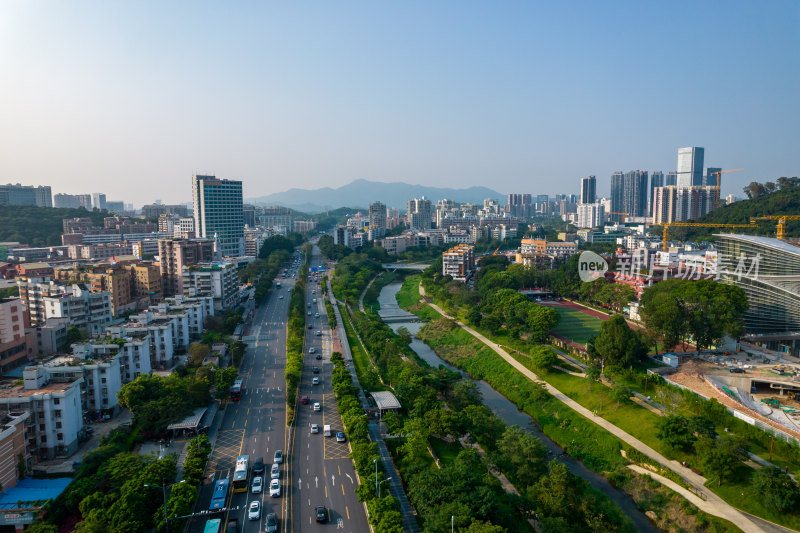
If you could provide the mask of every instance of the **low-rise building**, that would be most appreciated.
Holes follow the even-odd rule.
[[[114,416],[118,411],[119,407],[117,399],[117,394],[122,386],[120,359],[116,354],[95,354],[89,355],[84,353],[83,357],[64,355],[54,357],[40,364],[26,369],[42,367],[47,374],[48,379],[57,382],[70,382],[82,378],[80,386],[81,394],[81,401],[85,414],[91,419],[95,419],[103,415]]]
[[[50,355],[67,351],[67,331],[70,327],[68,318],[51,318],[46,320],[43,324],[29,328],[31,343],[31,352],[32,356]]]
[[[160,317],[147,313],[142,315],[137,315],[138,321],[127,323],[121,326],[108,327],[108,334],[116,338],[124,338],[138,331],[143,331],[149,334],[151,368],[160,370],[171,368],[174,362],[175,345],[173,337],[173,326],[170,318]]]
[[[32,434],[31,416],[29,412],[9,413],[0,413],[0,484],[4,490],[16,486],[19,476],[20,457],[26,465],[26,469],[31,466],[31,459],[28,442]]]
[[[120,362],[120,372],[122,385],[135,380],[140,374],[150,374],[152,368],[151,364],[150,335],[149,331],[139,329],[127,328],[123,326],[110,326],[108,330],[108,336],[96,338],[89,342],[83,343],[77,343],[73,345],[73,350],[76,357],[84,358],[116,356]]]
[[[0,298],[0,372],[4,373],[28,363],[29,358],[28,339],[26,335],[26,322],[21,298]]]
[[[50,296],[43,297],[45,313],[45,318],[69,318],[70,326],[74,326],[84,330],[90,334],[102,333],[112,320],[111,301],[111,295],[108,291],[98,292],[93,292],[84,284],[77,283],[72,285],[56,286],[62,293],[51,292]]]
[[[162,314],[168,313],[174,310],[178,310],[186,312],[190,338],[198,338],[202,335],[205,322],[207,317],[214,316],[214,302],[213,297],[195,297],[191,298],[180,295],[173,298],[168,298],[163,302],[151,308]]]
[[[0,410],[15,413],[30,412],[32,421],[33,431],[29,440],[29,446],[33,455],[40,461],[69,456],[77,451],[79,434],[83,428],[81,393],[82,378],[67,382],[48,381],[47,373],[41,366],[23,370],[24,384],[0,389]]]

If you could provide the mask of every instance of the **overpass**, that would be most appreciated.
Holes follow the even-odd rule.
[[[386,270],[394,271],[399,270],[412,270],[423,271],[430,266],[429,264],[407,263],[382,263],[382,268]]]

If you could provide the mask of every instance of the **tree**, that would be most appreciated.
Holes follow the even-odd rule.
[[[197,367],[202,365],[203,361],[208,357],[210,353],[210,349],[208,345],[200,343],[193,343],[188,347],[188,352],[189,356],[188,361],[189,366]]]
[[[670,350],[684,338],[688,329],[688,324],[679,300],[671,293],[674,286],[683,280],[666,280],[645,289],[643,293],[639,312],[648,331],[653,332],[666,350]]]
[[[600,369],[595,363],[591,363],[585,367],[585,376],[588,381],[589,385],[589,389],[591,392],[593,383],[600,381],[601,374]]]
[[[558,362],[558,357],[552,349],[544,347],[537,347],[531,355],[533,366],[544,371],[549,370],[552,366]]]
[[[412,342],[413,338],[410,332],[405,326],[402,326],[397,329],[397,334],[400,344],[404,346],[408,346]]]
[[[525,486],[534,485],[547,471],[547,453],[541,442],[518,426],[514,425],[506,428],[502,436],[497,442],[498,451],[502,454],[505,464],[504,470],[513,476]]]
[[[460,529],[466,533],[505,533],[506,530],[502,527],[491,523],[479,520],[474,519],[466,529]]]
[[[668,445],[674,448],[689,451],[695,443],[696,438],[690,428],[689,420],[686,417],[678,415],[669,415],[658,419],[657,425],[658,429],[657,437]]]
[[[742,189],[745,194],[746,194],[749,199],[757,199],[763,195],[767,192],[764,186],[757,182],[753,181]]]
[[[66,339],[66,345],[70,346],[74,343],[80,342],[83,337],[81,330],[77,326],[72,326],[67,330]]]
[[[718,477],[718,486],[721,486],[723,479],[729,476],[734,470],[739,463],[737,456],[733,453],[729,442],[724,439],[712,439],[705,437],[697,440],[695,444],[695,448],[700,459],[701,464],[706,473]]]
[[[800,494],[797,483],[787,474],[779,468],[775,467],[765,467],[755,471],[751,481],[751,487],[754,492],[758,494],[765,505],[772,510],[778,512],[785,512],[795,508],[796,504],[800,498]]]
[[[232,386],[238,375],[238,369],[235,367],[228,367],[224,369],[217,369],[214,375],[215,387],[215,397],[218,399],[222,399],[227,398],[230,391],[230,387]]]
[[[482,404],[482,394],[478,388],[477,384],[471,380],[458,380],[452,388],[452,392],[449,397],[449,402],[454,410],[459,411],[470,405],[478,405]]]
[[[628,402],[632,395],[632,391],[627,387],[623,385],[615,385],[611,390],[612,397],[616,402],[616,408],[618,409],[623,402]]]
[[[400,448],[410,463],[419,465],[424,463],[425,459],[431,456],[428,450],[428,439],[430,430],[424,420],[421,418],[412,417],[407,420],[404,426],[404,432],[406,436],[406,441]]]
[[[604,373],[606,365],[621,367],[626,367],[640,360],[646,353],[646,348],[639,334],[631,329],[621,315],[615,315],[602,324],[600,333],[593,341],[593,348],[601,364],[601,369]]]

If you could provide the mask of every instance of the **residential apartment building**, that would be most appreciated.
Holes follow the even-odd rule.
[[[506,212],[508,214],[521,219],[526,219],[531,217],[534,212],[534,206],[531,194],[523,193],[510,193],[507,198],[508,202]]]
[[[520,254],[542,254],[554,257],[563,257],[572,255],[577,253],[577,243],[571,242],[566,242],[548,241],[545,239],[521,239]]]
[[[28,469],[32,462],[28,445],[28,441],[32,436],[31,416],[29,412],[23,412],[13,413],[7,412],[0,414],[0,485],[5,489],[15,487],[19,478],[20,456]]]
[[[14,297],[12,298],[0,298],[0,373],[4,373],[28,363],[29,357],[28,336],[26,336],[26,327],[23,303],[20,298]]]
[[[251,257],[258,257],[261,247],[266,239],[272,235],[272,232],[266,228],[262,227],[245,227],[244,234],[245,255]]]
[[[384,203],[377,201],[369,204],[369,223],[370,239],[373,240],[385,236],[386,232],[387,207]]]
[[[228,309],[237,302],[238,294],[238,276],[236,267],[229,263],[213,262],[215,263],[201,263],[183,268],[183,294],[188,297],[211,296],[214,300],[215,310],[221,310]]]
[[[109,336],[120,339],[144,339],[143,333],[148,334],[150,364],[152,368],[161,370],[170,368],[174,365],[175,345],[173,334],[173,326],[170,318],[149,316],[145,313],[144,316],[138,314],[138,321],[131,321],[119,326],[113,326],[106,329]]]
[[[141,211],[142,217],[149,219],[160,217],[162,215],[176,215],[182,217],[190,217],[191,215],[190,209],[185,205],[148,204],[143,206]]]
[[[34,356],[49,355],[57,353],[62,353],[68,350],[67,341],[67,331],[70,327],[68,318],[50,318],[40,325],[32,327],[28,329],[29,337],[29,348],[30,354]]]
[[[291,209],[279,206],[271,206],[257,209],[255,216],[257,225],[269,228],[273,228],[275,233],[285,235],[293,230],[293,219]]]
[[[602,226],[605,221],[605,211],[603,205],[599,203],[590,203],[586,204],[582,203],[577,205],[577,222],[576,226],[579,228],[593,228]]]
[[[48,380],[46,372],[41,366],[23,370],[23,385],[0,389],[0,411],[15,413],[30,412],[33,430],[29,435],[28,444],[37,461],[51,460],[57,457],[68,457],[78,450],[78,435],[83,427],[83,410],[81,402],[81,388],[82,378],[62,383]]]
[[[50,295],[41,297],[44,308],[44,318],[68,318],[70,327],[75,326],[91,334],[102,333],[112,320],[111,301],[111,295],[108,291],[98,292],[92,292],[86,284],[78,283],[64,286],[55,285],[51,286]]]
[[[219,252],[224,256],[244,256],[244,230],[242,188],[242,181],[218,179],[214,176],[195,175],[192,179],[192,190],[193,196],[195,229],[197,236],[201,238],[216,239],[220,247]]]
[[[313,231],[316,227],[316,222],[313,220],[293,220],[293,231],[300,233],[304,233],[306,232]]]
[[[683,188],[671,186],[654,188],[654,200],[653,223],[658,224],[687,221],[696,219],[713,210],[716,204],[717,196],[717,187],[687,187]]]
[[[182,311],[186,313],[188,317],[189,331],[191,338],[199,338],[202,334],[206,318],[213,316],[215,314],[213,297],[195,297],[191,298],[182,295],[178,295],[173,298],[168,298],[162,303],[155,306],[158,311],[163,314],[175,311]]]
[[[170,239],[160,239],[158,255],[162,281],[162,293],[167,296],[183,295],[183,269],[188,266],[215,260],[214,241],[195,239],[188,240]]]
[[[150,374],[153,366],[150,332],[144,329],[127,328],[123,326],[112,326],[107,329],[108,336],[99,337],[85,343],[77,343],[72,346],[75,357],[87,360],[98,359],[113,357],[119,359],[120,380],[123,385],[134,380],[140,375]]]
[[[53,206],[57,208],[77,208],[81,207],[81,203],[79,198],[77,195],[65,194],[54,194],[53,197]]]
[[[91,419],[95,419],[102,415],[112,416],[117,414],[119,407],[117,399],[117,394],[122,387],[120,361],[115,355],[106,355],[94,354],[83,358],[69,355],[56,356],[38,365],[31,366],[26,369],[43,368],[47,375],[48,381],[59,382],[72,382],[80,379],[81,403],[85,412]]]
[[[0,206],[5,205],[26,205],[44,207],[53,207],[51,189],[49,186],[24,186],[20,184],[7,184],[5,185],[0,185]]]
[[[409,228],[419,230],[426,230],[432,228],[433,216],[431,202],[423,197],[416,199],[407,200],[407,223]]]
[[[654,211],[654,190],[656,187],[660,187],[664,186],[664,176],[663,172],[659,171],[654,171],[651,176],[650,185],[650,193],[648,210],[649,216],[653,217]]]
[[[153,262],[140,262],[131,264],[124,267],[130,272],[131,288],[131,298],[147,305],[151,305],[163,299],[163,293],[161,271],[160,265]]]
[[[454,247],[443,253],[443,264],[442,271],[444,276],[450,276],[455,280],[462,281],[466,281],[470,278],[475,267],[475,247],[471,245],[463,244]]]
[[[171,308],[167,305],[153,306],[147,311],[130,317],[130,322],[136,324],[150,324],[165,320],[169,321],[172,331],[173,352],[184,352],[188,349],[191,337],[190,332],[188,313],[182,309]]]
[[[376,242],[376,246],[379,246],[385,249],[388,254],[393,255],[405,252],[408,247],[408,238],[404,235],[396,236],[386,237]]]

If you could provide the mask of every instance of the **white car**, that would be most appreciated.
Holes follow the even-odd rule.
[[[315,423],[313,424],[311,424],[311,433],[314,434],[319,433],[319,425]]]
[[[280,497],[281,492],[280,487],[280,481],[277,479],[273,479],[270,483],[270,496],[273,497]]]
[[[274,463],[279,464],[283,463],[283,457],[282,450],[277,450],[274,454]]]
[[[315,347],[311,347],[310,346],[308,354],[309,353],[310,354],[314,354],[316,351]]]
[[[280,477],[280,466],[277,464],[273,464],[271,468],[271,479],[279,479]]]
[[[261,515],[261,508],[259,500],[255,500],[250,503],[248,510],[248,519],[252,521],[259,520]]]
[[[316,411],[321,411],[321,405],[319,402],[315,402],[313,406],[313,410]]]
[[[257,476],[253,478],[252,487],[251,489],[252,493],[257,494],[262,492],[263,484],[263,479],[261,476]]]
[[[312,385],[319,385],[320,383],[320,379],[318,377],[314,377],[312,381]]]
[[[285,296],[281,295],[280,294],[279,299],[284,299],[284,297]]]

